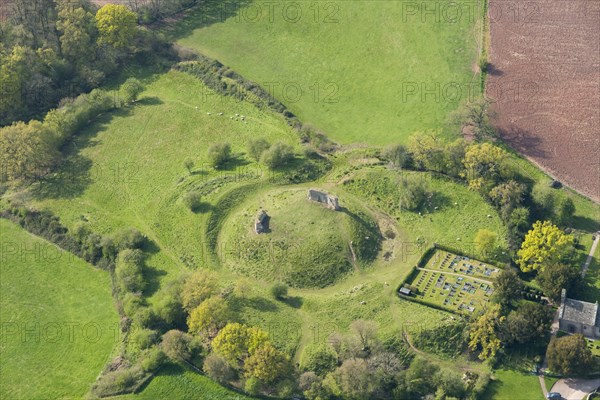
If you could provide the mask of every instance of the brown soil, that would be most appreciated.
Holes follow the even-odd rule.
[[[600,202],[600,0],[544,0],[528,1],[490,0],[490,27],[491,31],[490,64],[487,91],[487,95],[495,100],[496,124],[503,139],[510,145],[567,185]]]

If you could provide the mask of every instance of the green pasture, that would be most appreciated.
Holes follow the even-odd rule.
[[[113,301],[109,274],[92,266],[46,241],[32,235],[5,219],[0,219],[0,300],[1,306],[0,321],[2,325],[0,352],[0,399],[64,399],[83,398],[110,358],[114,348],[119,344],[119,319]]]

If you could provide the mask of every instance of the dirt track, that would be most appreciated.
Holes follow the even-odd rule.
[[[515,149],[531,159],[562,182],[600,202],[600,0],[542,0],[530,1],[491,0],[489,9],[491,36],[490,57],[491,67],[488,81],[487,94],[496,100],[495,108],[498,113],[496,124],[502,137]]]

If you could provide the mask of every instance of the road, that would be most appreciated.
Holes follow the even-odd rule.
[[[563,399],[568,400],[582,400],[586,398],[587,394],[592,392],[600,386],[600,378],[583,380],[584,379],[578,379],[573,378],[569,379],[559,379],[553,386],[551,391],[560,393]]]

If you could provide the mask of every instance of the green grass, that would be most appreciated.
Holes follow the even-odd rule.
[[[418,212],[402,210],[398,202],[398,186],[396,182],[399,177],[398,172],[387,170],[378,166],[357,171],[349,171],[343,185],[344,189],[367,200],[371,204],[376,206],[396,219],[400,227],[411,236],[407,245],[421,243],[427,247],[435,243],[440,243],[464,250],[469,253],[475,252],[474,240],[478,229],[487,229],[493,231],[498,237],[498,243],[501,247],[506,243],[505,239],[507,232],[494,208],[483,200],[480,195],[467,189],[465,185],[458,183],[446,178],[439,178],[429,173],[409,172],[404,173],[425,181],[430,190],[434,193],[430,204],[426,206],[420,216]]]
[[[583,283],[583,287],[581,291],[580,298],[585,301],[594,302],[600,299],[600,264],[599,260],[600,248],[600,244],[596,249],[594,256],[590,264]],[[585,247],[585,252],[589,254],[591,243],[590,239],[589,246]]]
[[[511,400],[516,398],[532,400],[543,400],[544,398],[537,376],[509,369],[500,369],[493,372],[494,379],[490,383],[482,398],[485,400]]]
[[[334,283],[354,268],[368,265],[377,255],[379,234],[376,225],[365,212],[350,205],[346,202],[342,204],[342,211],[333,211],[320,204],[308,200],[306,187],[265,192],[250,198],[240,210],[232,214],[224,223],[219,247],[223,264],[240,274],[275,281],[282,281],[294,287],[323,287]],[[257,235],[253,230],[253,224],[259,209],[266,210],[270,217],[269,232]],[[355,263],[350,248],[350,242],[357,259]]]
[[[158,373],[142,391],[136,394],[114,397],[115,400],[143,400],[166,399],[181,400],[193,398],[200,398],[204,400],[241,400],[252,399],[251,397],[226,389],[207,377],[191,371],[186,370],[179,366],[169,365],[161,369]]]
[[[8,399],[51,399],[82,398],[109,359],[113,349],[119,342],[119,319],[111,294],[111,286],[109,274],[92,266],[49,243],[30,234],[7,220],[0,219],[0,239],[2,250],[0,268],[0,293],[2,333],[0,364],[0,397]]]
[[[281,16],[287,2],[277,3],[270,19],[268,3],[258,1],[236,2],[208,1],[170,32],[180,44],[217,59],[237,72],[265,87],[304,121],[315,126],[337,141],[344,143],[360,142],[375,145],[402,142],[415,131],[442,130],[450,137],[447,127],[448,114],[457,108],[459,101],[467,99],[471,90],[476,95],[480,89],[479,76],[472,71],[478,57],[477,44],[480,39],[481,7],[471,19],[467,15],[473,3],[458,1],[463,15],[453,23],[442,17],[437,21],[430,15],[423,23],[421,8],[412,16],[401,1],[372,2],[364,1],[304,2],[295,3],[303,14],[295,24]],[[425,95],[425,90],[433,89],[434,94]],[[263,14],[254,18],[259,7]],[[288,9],[291,17],[295,9]]]

